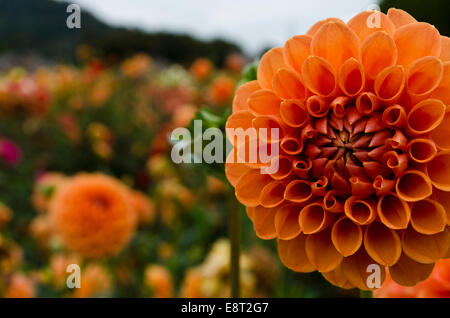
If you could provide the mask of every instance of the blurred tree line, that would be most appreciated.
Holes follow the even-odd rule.
[[[203,41],[184,34],[172,34],[163,32],[149,33],[140,30],[115,27],[110,26],[100,21],[94,16],[81,8],[81,29],[67,29],[66,24],[66,18],[71,14],[66,12],[68,2],[57,2],[50,0],[0,0],[0,52],[21,53],[34,53],[49,58],[67,62],[73,60],[75,56],[76,48],[81,44],[87,44],[97,48],[102,56],[121,58],[139,52],[146,52],[153,56],[170,62],[189,63],[199,56],[208,57],[218,65],[222,65],[228,54],[242,51],[237,45],[220,39],[209,41]]]
[[[440,32],[443,35],[450,36],[450,1],[446,0],[381,0],[380,6],[383,12],[387,12],[388,9],[392,7],[405,10],[406,11],[419,21],[427,22],[434,25]]]

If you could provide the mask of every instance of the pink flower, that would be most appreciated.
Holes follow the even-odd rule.
[[[21,160],[22,156],[22,153],[18,145],[12,141],[8,139],[0,139],[0,157],[6,164],[10,166],[14,166],[18,165]]]

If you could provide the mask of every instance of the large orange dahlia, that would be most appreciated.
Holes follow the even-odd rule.
[[[259,144],[277,144],[280,150],[270,163],[276,162],[279,166],[275,173],[265,174],[261,168],[269,164],[259,161],[255,163],[239,162],[239,158],[250,158],[249,138],[229,140],[235,147],[226,160],[226,177],[235,188],[237,199],[246,206],[258,237],[277,240],[280,259],[287,267],[298,272],[320,271],[332,284],[345,288],[367,289],[368,264],[380,264],[382,281],[388,267],[393,280],[402,285],[411,286],[427,278],[438,260],[449,256],[450,236],[450,114],[447,110],[450,103],[450,39],[440,35],[437,29],[430,24],[419,22],[402,10],[392,9],[387,13],[361,12],[347,23],[335,18],[318,22],[304,35],[295,36],[287,41],[284,46],[272,49],[261,58],[257,73],[257,80],[246,83],[237,90],[227,128],[279,128],[279,139],[256,134]],[[374,14],[378,14],[380,25],[374,26],[367,22]]]
[[[137,216],[129,197],[129,189],[114,178],[100,174],[80,174],[67,181],[56,193],[50,204],[50,219],[53,230],[61,239],[67,248],[85,257],[98,257],[114,255],[121,251],[135,233]]]

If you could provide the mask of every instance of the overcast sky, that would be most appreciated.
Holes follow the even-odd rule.
[[[346,21],[359,12],[365,10],[371,5],[378,2],[375,0],[73,0],[69,2],[80,4],[82,10],[87,9],[104,21],[111,24],[133,27],[138,27],[144,30],[154,31],[158,30],[188,33],[202,39],[210,39],[216,37],[221,37],[235,42],[244,48],[247,53],[253,54],[268,46],[280,45],[293,35],[304,33],[313,24],[317,21],[329,17],[338,17]]]

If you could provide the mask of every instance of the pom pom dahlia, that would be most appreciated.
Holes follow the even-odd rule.
[[[80,174],[67,181],[56,193],[50,204],[50,215],[51,225],[55,233],[60,237],[67,248],[85,257],[99,257],[117,254],[127,244],[134,234],[137,220],[137,216],[129,197],[129,189],[113,178],[99,174]]]
[[[279,128],[279,138],[266,138],[263,143],[276,144],[280,150],[271,160],[277,162],[278,168],[273,174],[262,173],[261,167],[269,164],[240,162],[236,159],[249,157],[249,140],[230,140],[235,147],[226,160],[226,177],[235,188],[237,199],[246,206],[258,237],[277,240],[280,259],[287,267],[298,272],[320,271],[332,284],[345,288],[367,289],[368,265],[379,264],[383,281],[388,267],[392,279],[401,285],[412,286],[425,279],[431,272],[436,261],[449,256],[450,234],[449,228],[450,194],[450,114],[446,107],[450,102],[450,39],[442,36],[432,25],[417,21],[404,11],[392,9],[387,14],[379,13],[380,25],[371,28],[367,22],[374,12],[362,12],[347,23],[334,18],[318,22],[304,35],[294,36],[281,47],[270,50],[262,57],[257,73],[257,80],[246,83],[237,90],[227,128]]]

